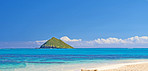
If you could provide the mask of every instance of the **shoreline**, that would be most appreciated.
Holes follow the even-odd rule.
[[[32,70],[37,71],[81,71],[81,69],[85,69],[82,71],[93,71],[97,69],[99,71],[126,71],[122,69],[132,69],[128,67],[130,66],[134,66],[133,67],[136,65],[137,67],[140,63],[140,65],[147,64],[148,67],[148,59],[131,59],[129,60],[114,60],[109,62],[113,62],[111,63],[107,62],[97,63],[95,62],[91,63],[93,62],[88,63],[84,63],[80,64],[82,63],[70,64],[66,64],[54,65],[42,64],[44,65],[40,64],[26,64],[26,67],[22,68],[10,69],[4,69],[4,71],[6,70],[9,71],[34,71]],[[128,71],[136,71],[134,70],[125,70]],[[138,71],[145,71],[143,70],[135,70]],[[147,69],[146,71],[148,71]]]

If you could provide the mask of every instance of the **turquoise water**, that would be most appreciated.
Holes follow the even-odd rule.
[[[132,49],[124,48],[84,48],[78,48],[76,49],[0,49],[0,70],[3,69],[9,69],[22,68],[26,67],[27,64],[34,64],[36,65],[41,64],[45,65],[46,64],[53,65],[58,64],[62,64],[79,63],[85,63],[94,61],[98,60],[99,61],[100,59],[100,62],[108,60],[113,60],[130,59],[148,59],[148,49],[146,48],[136,48]]]

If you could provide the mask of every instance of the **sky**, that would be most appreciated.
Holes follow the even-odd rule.
[[[121,48],[127,47],[128,48],[144,48],[148,47],[148,31],[147,33],[148,27],[148,0],[0,0],[0,48],[11,48],[9,47],[18,48],[26,47],[31,48],[38,47],[47,40],[53,37],[55,37],[62,40],[76,48],[97,48],[101,47],[106,48],[106,47]]]

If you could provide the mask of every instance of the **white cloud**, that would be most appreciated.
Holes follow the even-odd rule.
[[[72,42],[75,41],[82,41],[82,39],[71,39],[66,36],[64,36],[60,38],[61,40],[66,41]]]
[[[100,40],[100,38],[96,40],[93,40],[99,44],[112,44],[114,43],[119,44],[117,43],[122,43],[124,41],[122,39],[114,38],[109,38],[105,39],[101,38]]]
[[[139,44],[148,43],[148,36],[144,36],[140,37],[137,36],[129,38],[125,39],[113,38],[108,38],[106,39],[100,38],[96,40],[93,40],[99,44],[131,44],[138,43]]]

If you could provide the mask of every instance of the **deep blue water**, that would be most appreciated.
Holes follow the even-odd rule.
[[[91,60],[107,60],[130,59],[148,59],[148,48],[136,48],[132,49],[124,48],[84,48],[78,48],[76,49],[0,49],[0,69],[16,68],[25,67],[27,63],[31,64],[64,64],[68,63],[83,62]]]

